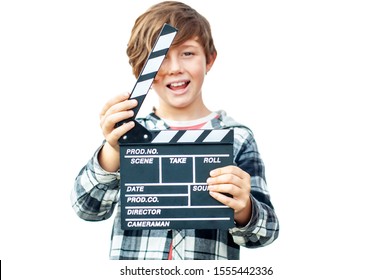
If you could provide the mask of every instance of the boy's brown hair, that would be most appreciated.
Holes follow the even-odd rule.
[[[143,66],[164,23],[167,23],[179,29],[172,46],[177,46],[189,39],[194,38],[200,43],[203,48],[208,64],[212,55],[216,55],[216,51],[212,37],[210,25],[206,18],[201,15],[195,10],[189,6],[183,3],[175,1],[165,1],[160,3],[156,4],[151,7],[144,13],[138,17],[133,28],[126,52],[129,58],[129,62],[132,67],[134,76],[138,77],[142,70]]]

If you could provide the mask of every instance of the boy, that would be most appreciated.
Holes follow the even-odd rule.
[[[212,197],[234,210],[235,227],[228,230],[208,229],[160,230],[135,230],[123,231],[120,226],[119,189],[119,171],[120,163],[118,139],[134,127],[134,122],[130,121],[118,127],[115,124],[133,116],[133,109],[137,105],[135,100],[129,100],[129,93],[118,95],[107,102],[101,111],[100,122],[105,141],[77,176],[72,194],[73,208],[79,217],[86,220],[97,221],[109,218],[117,207],[117,213],[114,221],[110,252],[110,259],[239,259],[239,246],[253,248],[268,245],[278,237],[279,224],[267,191],[263,164],[250,129],[236,122],[223,111],[211,112],[203,102],[202,87],[205,75],[212,67],[217,55],[208,21],[195,10],[180,2],[166,1],[154,5],[137,19],[133,28],[127,51],[134,75],[138,77],[162,25],[166,23],[176,27],[179,31],[158,72],[152,86],[158,97],[159,103],[150,115],[136,120],[150,130],[177,129],[234,129],[234,161],[232,165],[212,170],[207,181],[209,192]]]

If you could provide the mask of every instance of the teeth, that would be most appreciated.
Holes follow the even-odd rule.
[[[185,85],[185,82],[174,82],[176,83],[171,83],[172,88],[173,87],[177,87]]]

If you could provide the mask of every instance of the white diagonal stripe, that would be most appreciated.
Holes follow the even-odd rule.
[[[143,70],[141,75],[145,75],[153,72],[157,72],[159,69],[161,64],[165,57],[163,54],[162,56],[156,57],[148,60],[146,65]]]
[[[165,131],[161,131],[153,140],[152,143],[166,143],[170,142],[170,141],[178,132],[179,131],[171,130],[163,130]]]
[[[154,52],[167,48],[169,48],[176,34],[176,32],[172,32],[172,33],[167,34],[160,37],[159,38],[153,50],[153,52]]]
[[[203,141],[204,142],[219,142],[228,134],[230,130],[226,129],[224,130],[212,130]]]
[[[137,83],[132,93],[132,97],[134,98],[139,96],[146,95],[148,92],[150,88],[153,81],[153,79],[148,79],[150,80],[147,80],[140,82]]]
[[[203,130],[187,130],[181,137],[178,141],[179,143],[188,142],[195,142],[198,137],[203,133]]]

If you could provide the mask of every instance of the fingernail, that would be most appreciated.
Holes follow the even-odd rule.
[[[209,194],[213,197],[214,197],[218,194],[216,192],[210,191]]]

